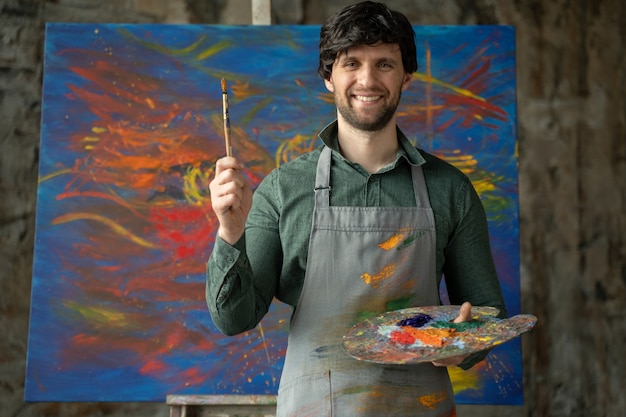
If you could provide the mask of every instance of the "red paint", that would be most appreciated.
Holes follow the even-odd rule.
[[[165,370],[169,368],[166,364],[161,361],[157,360],[150,360],[145,363],[140,369],[140,373],[146,375],[158,375],[165,371]]]
[[[415,338],[412,334],[400,330],[396,330],[391,332],[390,337],[393,341],[400,344],[409,345],[414,343],[416,339]]]

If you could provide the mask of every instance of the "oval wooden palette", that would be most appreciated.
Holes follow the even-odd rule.
[[[535,316],[526,314],[518,315],[505,319],[497,319],[498,309],[490,307],[472,307],[472,322],[455,326],[451,322],[458,316],[460,306],[447,306],[417,307],[387,312],[359,323],[350,329],[343,338],[343,349],[351,356],[359,360],[383,364],[413,364],[436,361],[451,357],[473,353],[494,347],[531,330],[537,321]],[[420,327],[405,324],[410,323]]]

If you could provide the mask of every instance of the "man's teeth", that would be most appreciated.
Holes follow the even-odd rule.
[[[370,102],[378,100],[381,97],[379,96],[361,96],[357,95],[356,98],[356,99],[361,101]]]

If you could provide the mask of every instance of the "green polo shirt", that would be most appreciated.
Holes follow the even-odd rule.
[[[267,175],[254,193],[252,207],[248,217],[244,237],[232,247],[218,237],[207,265],[206,297],[210,313],[216,326],[225,334],[232,335],[254,328],[267,312],[274,297],[292,306],[297,306],[304,280],[314,204],[314,192],[316,169],[322,146],[315,150],[277,168]],[[485,214],[482,204],[469,179],[449,163],[414,147],[401,131],[397,129],[400,146],[395,161],[374,174],[370,174],[359,165],[346,160],[338,151],[337,126],[335,121],[320,133],[321,140],[332,149],[331,178],[331,206],[415,206],[410,165],[422,165],[436,224],[436,252],[437,276],[432,278],[440,281],[444,274],[451,304],[460,304],[466,300],[477,306],[492,306],[500,309],[502,318],[507,315],[491,252]]]

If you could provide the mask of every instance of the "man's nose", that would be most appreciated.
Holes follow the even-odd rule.
[[[368,87],[376,83],[376,72],[374,67],[368,65],[364,65],[359,68],[357,81],[361,86]]]

